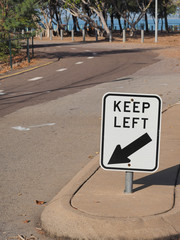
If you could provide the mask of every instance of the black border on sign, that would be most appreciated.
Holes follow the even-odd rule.
[[[159,155],[159,151],[160,135],[161,117],[161,108],[162,102],[161,98],[157,95],[153,94],[143,94],[127,93],[129,94],[121,93],[109,93],[111,92],[107,93],[103,96],[102,109],[102,117],[101,136],[101,146],[100,163],[101,167],[106,170],[116,170],[133,172],[154,172],[158,169]],[[108,166],[104,166],[103,162],[104,148],[104,134],[105,118],[106,102],[106,98],[109,96],[117,96],[136,97],[141,97],[154,98],[158,99],[159,104],[158,115],[157,134],[156,156],[156,164],[154,168],[152,169],[145,169],[129,168],[111,167],[113,166],[106,167]]]

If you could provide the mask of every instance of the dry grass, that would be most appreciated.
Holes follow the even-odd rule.
[[[180,60],[180,33],[178,33],[165,34],[162,33],[158,35],[158,43],[155,43],[155,37],[152,35],[146,36],[145,34],[144,44],[151,44],[151,46],[160,47],[159,54],[165,57],[176,58]],[[140,41],[140,35],[139,38],[129,38],[127,39],[127,43],[139,43]]]

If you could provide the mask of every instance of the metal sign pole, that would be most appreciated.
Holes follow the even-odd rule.
[[[158,0],[155,0],[155,43],[159,42],[158,41]]]
[[[125,188],[124,192],[127,193],[132,193],[133,191],[133,172],[126,172],[125,175]]]

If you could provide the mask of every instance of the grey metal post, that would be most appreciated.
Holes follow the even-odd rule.
[[[27,38],[27,51],[28,63],[30,63],[30,59],[29,46],[29,38]]]
[[[9,46],[10,60],[10,65],[12,71],[12,57],[11,44],[11,38],[9,34]]]
[[[109,38],[109,42],[112,42],[112,31],[110,30]]]
[[[40,32],[40,40],[42,40],[42,32]]]
[[[32,58],[34,58],[34,37],[32,35]]]
[[[63,40],[63,30],[62,28],[60,32],[61,34],[61,40]]]
[[[127,30],[123,29],[123,42],[127,41],[126,40],[126,31]]]
[[[74,41],[74,30],[72,30],[71,33],[72,37],[72,41]]]
[[[83,34],[83,42],[85,42],[85,30],[84,28],[82,32]]]
[[[155,0],[155,41],[157,44],[158,40],[158,0]]]
[[[24,28],[22,31],[22,35],[24,35]]]
[[[98,41],[98,37],[97,30],[96,28],[95,33],[96,41]]]
[[[127,193],[132,193],[133,191],[133,172],[126,172],[125,175],[125,188],[124,192]]]
[[[50,30],[50,40],[52,40],[52,30]]]
[[[144,43],[144,30],[141,30],[141,43]]]

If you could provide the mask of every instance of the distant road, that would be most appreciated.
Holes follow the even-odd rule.
[[[133,73],[139,69],[155,62],[155,56],[147,50],[141,50],[137,49],[131,50],[127,50],[108,48],[104,49],[100,48],[96,48],[86,47],[86,44],[74,44],[43,42],[43,44],[37,41],[35,52],[42,58],[45,58],[49,61],[55,61],[54,63],[19,75],[10,77],[0,81],[1,85],[0,86],[1,91],[0,100],[0,117],[13,112],[23,107],[49,101],[67,95],[77,92],[85,88],[91,87],[101,83],[116,81],[116,79]]]

